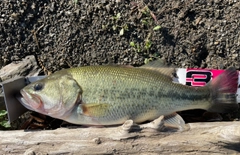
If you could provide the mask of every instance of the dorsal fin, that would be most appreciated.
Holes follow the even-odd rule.
[[[150,61],[144,65],[140,67],[156,67],[154,68],[164,67],[165,68],[170,67],[164,59],[159,59],[151,61]]]
[[[159,60],[155,60],[148,63],[140,67],[140,68],[144,68],[154,70],[159,72],[163,74],[172,78],[174,77],[177,78],[177,76],[176,71],[177,71],[175,67],[167,65],[166,61],[165,61],[162,59],[157,59]]]

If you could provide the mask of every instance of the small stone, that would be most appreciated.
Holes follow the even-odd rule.
[[[98,136],[98,138],[94,138],[93,141],[97,144],[101,144],[101,140]]]
[[[35,151],[33,149],[29,149],[25,151],[24,155],[36,155]]]
[[[11,16],[12,19],[17,20],[19,19],[20,14],[18,13],[12,13]]]

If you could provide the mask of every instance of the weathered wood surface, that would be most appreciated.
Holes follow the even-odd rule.
[[[240,122],[236,121],[237,122],[220,122],[198,123],[189,123],[190,129],[186,131],[178,132],[159,132],[146,128],[133,132],[129,132],[129,126],[125,124],[123,126],[104,128],[75,128],[71,129],[67,128],[61,128],[54,130],[28,131],[19,130],[15,131],[0,131],[0,154],[29,154],[27,155],[42,154],[227,154],[240,154]],[[134,129],[137,129],[136,125]]]

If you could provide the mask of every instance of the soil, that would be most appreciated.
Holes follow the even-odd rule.
[[[124,64],[130,64],[136,66],[142,65],[146,61],[157,58],[163,58],[170,64],[180,67],[225,68],[233,66],[240,70],[240,24],[239,20],[240,16],[240,2],[233,0],[212,0],[208,1],[202,0],[181,1],[177,0],[161,1],[149,0],[129,1],[125,0],[97,1],[62,0],[58,2],[51,0],[2,0],[0,7],[0,58],[1,66],[20,60],[28,55],[35,55],[38,61],[38,65],[42,68],[46,75],[54,71],[75,66],[92,65],[100,65],[109,63]]]

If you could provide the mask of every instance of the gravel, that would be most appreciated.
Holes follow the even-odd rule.
[[[83,1],[75,0],[63,0],[56,2],[52,0],[2,0],[0,4],[0,66],[4,66],[14,61],[18,61],[24,58],[28,55],[35,55],[43,74],[48,74],[57,70],[76,66],[95,65],[99,65],[111,63],[122,64],[129,64],[135,66],[141,65],[148,60],[159,58],[164,58],[170,64],[180,67],[225,68],[233,66],[240,70],[240,2],[235,0],[212,0],[208,1],[202,0],[181,1],[177,0],[160,1],[150,0],[135,1],[119,0],[112,0],[108,1],[104,0]]]

